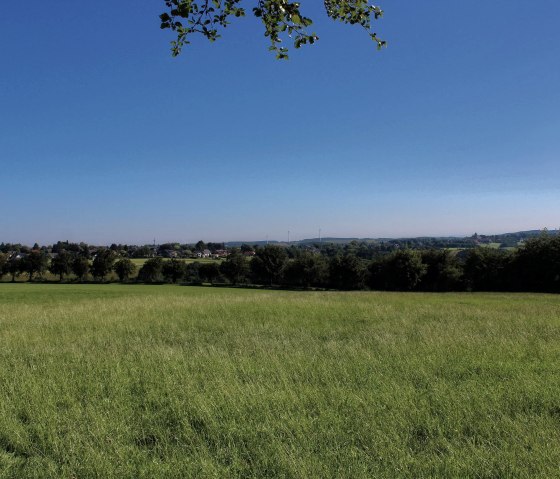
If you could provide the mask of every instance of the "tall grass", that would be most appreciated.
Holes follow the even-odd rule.
[[[176,478],[275,477],[279,478],[560,477],[560,297],[550,295],[504,294],[434,294],[294,292],[161,286],[0,284],[0,478]]]

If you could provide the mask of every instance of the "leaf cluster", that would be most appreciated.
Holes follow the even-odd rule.
[[[178,35],[172,43],[172,53],[174,57],[181,53],[183,46],[188,45],[192,34],[199,34],[212,42],[221,37],[219,30],[228,26],[232,17],[242,17],[246,15],[245,7],[240,6],[242,0],[164,0],[167,8],[160,16],[162,29],[170,29]],[[270,41],[269,50],[275,54],[277,59],[288,59],[288,48],[282,45],[285,38],[291,39],[296,49],[304,45],[314,44],[319,38],[317,33],[307,31],[314,21],[302,14],[299,2],[287,0],[256,0],[256,5],[252,10],[253,15],[261,20],[264,27],[264,34]],[[333,20],[352,25],[359,25],[366,30],[379,49],[386,45],[371,28],[372,21],[382,17],[383,12],[379,6],[372,5],[369,0],[323,0],[327,15]]]
[[[230,23],[229,18],[245,16],[245,9],[239,6],[240,0],[164,0],[168,10],[160,15],[161,29],[170,29],[177,33],[177,39],[172,42],[172,52],[173,56],[179,55],[183,46],[190,43],[190,34],[200,34],[212,42],[221,37],[218,31],[219,27],[227,27]]]

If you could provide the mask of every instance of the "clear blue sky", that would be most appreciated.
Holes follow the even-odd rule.
[[[288,229],[293,240],[322,235],[370,237],[491,233],[560,226],[560,2],[554,0],[531,2],[496,0],[477,4],[439,0],[427,2],[381,1],[386,15],[375,27],[390,47],[379,53],[359,28],[334,24],[321,13],[322,2],[301,2],[321,39],[316,46],[292,52],[289,62],[277,62],[270,53],[259,22],[251,16],[235,21],[216,44],[196,40],[178,59],[170,56],[171,33],[160,31],[157,15],[163,10],[163,1],[103,0],[92,2],[30,0],[26,2],[2,2],[0,9],[0,213],[0,241],[49,243],[58,239],[96,243],[169,241],[286,239]]]

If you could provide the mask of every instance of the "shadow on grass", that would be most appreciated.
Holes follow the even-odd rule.
[[[261,290],[303,291],[334,291],[336,290],[324,287],[311,287],[307,288],[285,285],[262,285],[246,283],[242,284],[222,283],[192,282],[180,282],[174,283],[162,281],[150,282],[143,282],[131,280],[122,282],[117,280],[97,281],[98,280],[79,281],[75,280],[63,281],[43,279],[38,278],[31,281],[27,280],[23,281],[0,281],[0,284],[4,283],[9,284],[33,284],[56,285],[111,285],[136,286],[140,285],[153,286],[178,286],[187,287],[191,286],[211,288],[246,289]]]

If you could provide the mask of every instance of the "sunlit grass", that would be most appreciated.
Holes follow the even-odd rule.
[[[213,477],[355,478],[438,477],[560,477],[560,297],[549,295],[505,294],[434,294],[295,292],[165,286],[0,284],[0,477],[152,478]]]

